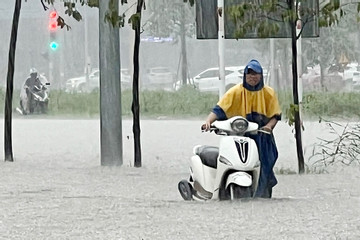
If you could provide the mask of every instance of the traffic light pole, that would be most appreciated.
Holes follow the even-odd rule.
[[[51,47],[51,44],[48,51],[49,51],[49,79],[48,79],[53,85],[54,83],[54,60],[53,51]],[[52,43],[55,38],[56,38],[55,33],[50,31],[49,40],[50,44]]]
[[[60,87],[59,76],[60,75],[58,70],[59,68],[58,63],[55,63],[55,55],[59,45],[57,41],[57,32],[58,23],[57,25],[58,16],[57,12],[55,10],[51,10],[49,16],[49,26],[48,24],[49,35],[49,78],[48,80],[52,83],[53,87],[58,88]]]
[[[225,41],[224,20],[224,0],[218,0],[217,4],[218,10],[218,22],[219,26],[218,35],[218,45],[219,65],[219,93],[219,99],[221,99],[225,92],[225,60],[224,56],[225,48]]]
[[[84,71],[85,69],[85,75],[86,85],[89,86],[89,75],[91,70],[91,66],[89,58],[88,49],[88,26],[87,11],[85,7],[84,11],[85,15],[84,20],[85,29],[84,27],[84,44],[85,66]]]

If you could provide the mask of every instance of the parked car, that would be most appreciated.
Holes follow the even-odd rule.
[[[169,68],[165,67],[153,67],[155,68],[150,68],[146,70],[146,74],[143,77],[141,81],[142,88],[149,89],[156,89],[173,90],[173,86],[175,79],[175,75]]]
[[[99,78],[100,80],[100,70],[98,69],[93,69],[93,70],[89,75],[89,80],[87,85],[86,80],[86,79],[85,75],[67,80],[66,83],[65,88],[66,86],[66,92],[72,93],[89,92],[99,89],[100,85]],[[121,83],[122,89],[130,88],[131,86],[131,77],[129,72],[128,69],[121,69]]]
[[[130,71],[128,70],[130,69],[121,69],[121,88],[122,90],[127,89],[133,88],[132,87],[132,76]]]
[[[349,81],[352,82],[353,85],[357,87],[358,86],[360,85],[360,65],[357,64],[359,63],[350,63],[346,65],[342,74],[345,81]]]
[[[343,77],[343,73],[339,72],[339,69],[334,66],[331,66],[324,69],[323,81],[321,84],[321,71],[319,65],[312,66],[308,66],[305,72],[301,75],[303,86],[304,91],[321,91],[323,86],[327,91],[345,91],[349,88],[347,82]]]
[[[219,90],[219,82],[220,84],[219,77],[219,68],[210,68],[203,71],[194,77],[193,79],[195,86],[199,91],[204,92],[216,92],[216,94]],[[232,66],[230,67],[225,67],[225,89],[226,91],[235,85],[242,82],[245,66]]]
[[[85,92],[90,92],[94,90],[99,87],[99,77],[100,73],[99,69],[94,69],[89,75],[89,80],[87,85],[86,82],[86,76],[84,75],[79,77],[71,78],[67,80],[65,85],[66,89],[66,92],[72,93]]]

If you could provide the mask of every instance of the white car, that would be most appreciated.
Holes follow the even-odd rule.
[[[220,74],[219,72],[219,68],[210,68],[203,71],[194,77],[193,79],[196,89],[197,89],[201,92],[216,92],[216,94],[219,90],[220,82],[219,78]],[[226,91],[232,87],[237,84],[242,83],[242,82],[245,66],[232,66],[230,67],[225,67],[225,89]]]
[[[155,68],[150,68],[146,70],[146,73],[141,81],[142,85],[143,88],[150,89],[155,89],[172,90],[175,79],[175,75],[169,68],[165,67],[153,67]]]
[[[88,85],[87,83],[86,85],[86,78],[85,76],[75,77],[77,78],[72,78],[66,81],[66,92],[73,93],[90,92],[99,89],[100,85],[99,78],[100,80],[100,70],[98,69],[94,69],[89,75]],[[121,69],[121,81],[122,89],[130,88],[131,86],[131,77],[128,70],[126,69]]]
[[[122,90],[127,89],[133,88],[132,87],[132,77],[131,72],[127,69],[121,69],[121,88]]]
[[[351,81],[354,86],[359,86],[360,84],[360,65],[359,65],[356,63],[349,63],[345,68],[343,73],[340,74],[342,74],[345,81]]]

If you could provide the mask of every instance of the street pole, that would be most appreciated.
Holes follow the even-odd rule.
[[[87,7],[85,7],[84,12],[84,46],[85,64],[84,70],[85,72],[85,78],[87,87],[89,87],[89,76],[90,68],[89,70],[90,64],[88,50],[88,21],[87,16],[88,18],[87,11]]]
[[[224,58],[225,41],[224,22],[224,0],[218,0],[217,5],[218,3],[218,22],[219,26],[218,35],[218,45],[219,65],[219,99],[224,95],[225,91],[225,67]]]
[[[99,55],[100,77],[100,136],[101,166],[121,166],[123,162],[122,125],[121,104],[120,66],[120,53],[119,30],[118,26],[112,26],[110,22],[105,22],[105,15],[109,8],[109,4],[112,0],[101,0],[99,3]],[[118,2],[117,0],[113,6],[118,14]]]
[[[303,95],[302,78],[302,45],[301,36],[300,36],[297,41],[297,60],[298,78],[298,89],[299,99],[300,105],[302,102]],[[302,27],[301,22],[299,19],[296,28],[296,33],[298,37]]]
[[[270,38],[270,64],[270,79],[268,75],[265,82],[265,84],[269,85],[272,84],[273,87],[277,90],[276,82],[275,77],[275,42],[274,38]],[[270,82],[271,80],[271,83]]]

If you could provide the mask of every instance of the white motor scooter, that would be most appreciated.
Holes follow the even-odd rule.
[[[196,145],[193,150],[194,155],[190,158],[190,175],[189,180],[183,180],[179,182],[178,187],[180,193],[184,200],[229,200],[253,197],[254,193],[256,192],[260,170],[260,164],[257,145],[253,139],[244,136],[246,132],[256,134],[260,131],[266,133],[270,133],[263,130],[259,130],[257,123],[250,122],[241,116],[237,116],[223,121],[215,121],[211,126],[210,131],[214,131],[217,135],[223,135],[220,140],[219,147],[203,145]]]

